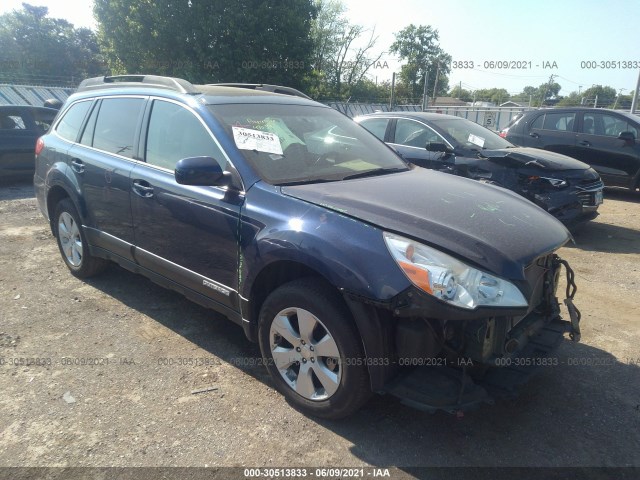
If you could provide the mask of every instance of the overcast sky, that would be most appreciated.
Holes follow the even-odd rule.
[[[640,65],[640,1],[633,0],[538,0],[534,2],[505,0],[344,0],[351,22],[373,29],[379,37],[377,47],[378,51],[386,51],[394,40],[394,34],[410,24],[431,26],[439,31],[441,47],[456,61],[474,62],[474,69],[451,69],[450,87],[462,82],[463,89],[496,88],[504,88],[512,94],[520,92],[525,85],[537,86],[548,81],[551,74],[562,87],[561,94],[565,95],[580,88],[585,89],[595,84],[608,85],[626,93],[635,88]],[[51,16],[65,19],[77,26],[95,27],[91,0],[29,0],[30,4],[47,6]],[[390,78],[391,72],[399,69],[396,59],[386,53],[377,68],[371,71],[372,78],[380,81]],[[22,6],[20,0],[1,0],[0,14]],[[491,68],[491,61],[526,68],[518,69]]]

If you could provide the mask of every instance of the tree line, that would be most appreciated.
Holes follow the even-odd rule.
[[[184,78],[194,83],[236,82],[281,84],[299,88],[318,100],[388,102],[391,95],[391,82],[374,80],[376,72],[390,68],[383,55],[388,52],[401,60],[401,66],[394,87],[395,103],[421,103],[425,92],[429,97],[450,96],[466,101],[488,101],[499,104],[509,100],[537,105],[553,103],[573,105],[598,96],[601,106],[631,102],[610,87],[595,86],[583,92],[573,92],[566,97],[559,96],[561,85],[551,82],[536,87],[526,86],[520,94],[512,95],[500,88],[471,91],[449,85],[451,58],[440,45],[438,31],[431,26],[411,24],[395,34],[395,41],[384,50],[379,47],[376,32],[347,20],[345,6],[341,0],[281,0],[277,2],[258,0],[160,1],[94,0],[94,11],[98,31],[75,27],[66,20],[49,17],[47,8],[23,3],[22,8],[0,16],[0,82],[76,86],[81,79],[94,76],[133,73],[157,74]]]

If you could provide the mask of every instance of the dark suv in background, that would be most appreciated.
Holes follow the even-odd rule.
[[[193,85],[181,79],[147,76],[88,78],[67,101],[49,133],[38,140],[35,183],[38,205],[50,223],[66,266],[80,279],[99,273],[109,260],[221,313],[241,326],[250,340],[257,341],[274,384],[296,408],[317,416],[334,419],[354,412],[373,392],[390,392],[412,405],[430,410],[460,411],[512,393],[539,366],[567,333],[579,339],[579,314],[570,301],[575,291],[570,268],[554,252],[570,239],[563,224],[525,199],[504,189],[408,165],[374,136],[347,117],[291,89],[262,85]],[[563,264],[567,270],[571,322],[562,320],[556,292]]]
[[[640,117],[626,112],[592,108],[553,108],[526,112],[501,131],[500,136],[517,145],[544,149],[573,157],[593,167],[600,175],[607,187],[623,187],[633,190],[640,188]]]
[[[47,131],[57,113],[56,109],[23,105],[0,106],[0,180],[14,177],[32,175],[34,171],[34,151],[37,139]]]

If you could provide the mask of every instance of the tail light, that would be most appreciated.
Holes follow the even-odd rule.
[[[503,130],[499,132],[499,136],[502,138],[506,138],[508,131],[506,128],[505,130]]]
[[[37,139],[37,140],[35,148],[35,155],[37,156],[40,154],[44,147],[45,146],[44,141],[42,137],[41,137]]]

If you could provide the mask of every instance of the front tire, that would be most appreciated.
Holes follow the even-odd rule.
[[[294,281],[277,288],[265,301],[260,312],[259,325],[259,341],[263,358],[276,387],[290,403],[303,412],[320,418],[337,419],[350,415],[362,406],[371,394],[367,369],[361,341],[349,312],[338,294],[329,286],[315,279],[308,278]]]
[[[74,205],[70,199],[66,198],[57,203],[53,219],[53,224],[54,232],[63,260],[73,275],[79,278],[87,278],[97,274],[104,270],[108,264],[106,260],[94,257],[90,254],[89,249],[82,226],[79,215]]]

